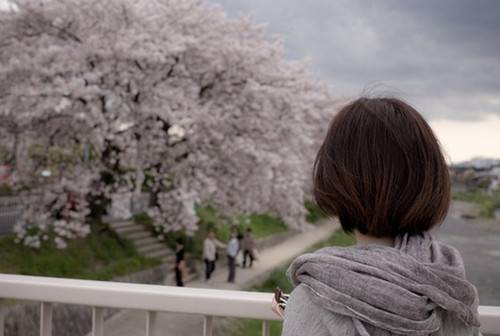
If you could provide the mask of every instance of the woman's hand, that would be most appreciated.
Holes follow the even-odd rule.
[[[281,318],[284,319],[284,310],[281,308],[276,300],[275,296],[273,296],[272,303],[272,311],[276,314]]]

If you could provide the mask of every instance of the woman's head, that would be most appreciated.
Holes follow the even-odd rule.
[[[338,216],[345,231],[357,230],[364,234],[380,237],[394,236],[405,233],[414,234],[428,230],[444,219],[448,209],[450,198],[450,183],[448,169],[438,142],[427,122],[413,107],[396,98],[359,98],[343,107],[334,118],[315,160],[313,178],[315,199],[322,210],[329,215]]]

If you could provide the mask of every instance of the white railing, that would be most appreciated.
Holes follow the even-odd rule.
[[[78,304],[92,307],[92,336],[104,336],[104,328],[103,307],[112,308],[142,310],[147,314],[147,321],[145,326],[146,336],[152,336],[155,329],[156,317],[156,312],[170,312],[196,314],[205,316],[202,336],[211,336],[213,332],[213,316],[244,318],[263,320],[262,331],[263,336],[269,336],[269,320],[279,320],[271,310],[270,305],[272,294],[266,293],[195,288],[184,288],[165,286],[96,281],[41,277],[0,274],[0,298],[6,298],[41,302],[40,331],[40,336],[52,336],[52,303]],[[482,306],[480,309],[481,331],[487,334],[500,335],[500,307],[492,307]],[[0,336],[3,336],[4,324],[3,318],[4,313],[0,311]]]
[[[0,274],[0,298],[25,300],[41,302],[40,329],[40,336],[49,336],[52,332],[52,303],[62,303],[83,305],[93,307],[92,322],[92,336],[103,336],[103,308],[112,308],[142,310],[147,314],[146,335],[152,336],[155,329],[156,312],[172,312],[205,315],[203,335],[212,336],[213,317],[218,316],[255,319],[263,320],[262,331],[265,336],[269,335],[269,320],[278,320],[269,307],[273,294],[264,293],[194,288],[183,288],[166,286],[135,284],[115,282],[81,280],[43,277]],[[0,326],[0,335],[3,335],[3,322]]]

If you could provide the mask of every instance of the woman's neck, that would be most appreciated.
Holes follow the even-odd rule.
[[[357,243],[357,245],[378,245],[394,247],[394,238],[390,237],[376,237],[368,235],[363,234],[358,231],[355,231],[355,235]]]

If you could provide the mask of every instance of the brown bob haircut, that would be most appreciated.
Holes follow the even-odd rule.
[[[378,237],[393,237],[400,234],[417,234],[430,229],[436,224],[441,222],[447,214],[450,200],[450,180],[447,166],[438,142],[430,127],[420,114],[412,107],[398,98],[359,98],[342,107],[331,123],[326,137],[316,157],[313,173],[314,197],[318,205],[326,214],[338,217],[344,230],[350,232],[357,230],[361,233]]]

